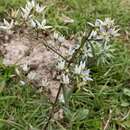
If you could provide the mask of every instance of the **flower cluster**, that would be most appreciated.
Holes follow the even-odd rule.
[[[74,63],[71,64],[70,68],[66,68],[67,64],[63,59],[58,62],[57,67],[59,71],[62,71],[61,75],[62,83],[67,84],[68,84],[72,81],[73,82],[77,82],[77,78],[78,78],[78,82],[84,82],[93,81],[93,80],[90,75],[90,69],[88,69],[88,66],[91,67],[91,64],[94,65],[104,64],[109,62],[113,57],[113,53],[115,49],[114,49],[112,44],[110,44],[110,40],[111,40],[115,37],[119,36],[119,28],[118,30],[116,25],[115,27],[114,20],[110,19],[111,18],[107,18],[103,21],[99,19],[98,18],[95,22],[95,24],[89,23],[92,27],[92,30],[88,38],[84,44],[80,42],[83,45],[76,44],[75,47],[71,48],[70,49],[68,55],[69,59],[71,57],[72,59],[73,55],[78,55],[75,53],[79,53],[78,56],[74,57],[76,58]],[[57,34],[56,36],[58,37]],[[78,50],[80,51],[77,51]]]
[[[80,79],[80,81],[86,82],[89,81],[93,81],[93,80],[90,76],[90,70],[88,69],[86,69],[86,62],[80,61],[80,62],[79,66],[78,64],[73,64],[70,69],[66,67],[67,62],[66,64],[65,60],[61,59],[61,61],[60,59],[57,65],[57,68],[61,73],[62,71],[61,76],[61,83],[66,84],[67,84],[67,85],[71,83],[71,81],[76,79],[76,77]],[[75,69],[72,69],[73,68]]]
[[[89,23],[89,25],[91,25],[94,29],[91,33],[89,39],[97,40],[101,40],[110,41],[111,38],[119,36],[119,30],[118,28],[117,30],[118,26],[115,26],[114,22],[115,21],[110,19],[112,18],[105,18],[105,20],[103,21],[99,19],[96,20],[95,24]]]
[[[0,30],[4,31],[10,34],[11,32],[11,30],[14,26],[14,20],[12,20],[9,22],[5,19],[4,18],[2,25],[0,25]]]
[[[32,28],[37,28],[38,29],[45,30],[53,27],[50,26],[47,26],[46,23],[47,23],[46,19],[43,19],[40,23],[39,21],[34,19],[35,20],[31,19],[30,18],[30,23],[32,24],[30,24]]]
[[[97,64],[104,63],[109,63],[109,62],[113,57],[113,53],[114,51],[113,46],[114,45],[110,44],[111,40],[112,40],[120,35],[119,32],[120,29],[115,25],[114,20],[113,20],[110,18],[105,18],[105,20],[103,21],[99,19],[98,18],[95,22],[95,24],[89,23],[89,25],[91,25],[93,29],[88,39],[89,41],[88,46],[89,44],[90,48],[92,51],[93,57],[94,55],[97,62]]]
[[[119,30],[117,25],[116,27],[113,19],[109,18],[105,18],[105,20],[103,21],[99,19],[96,20],[94,24],[90,23],[88,24],[92,26],[92,30],[87,38],[80,39],[78,42],[82,44],[76,44],[75,47],[69,49],[68,54],[65,58],[61,55],[58,53],[56,54],[60,57],[56,67],[60,78],[61,84],[68,85],[72,84],[71,85],[75,86],[75,83],[78,87],[78,84],[83,83],[88,84],[89,81],[93,81],[93,79],[91,75],[92,70],[90,71],[93,65],[98,65],[104,63],[109,63],[110,59],[112,59],[114,50],[112,44],[110,44],[110,41],[114,38],[118,36],[119,36]],[[48,26],[45,17],[44,11],[46,7],[41,5],[34,0],[30,0],[32,1],[27,1],[27,2],[24,8],[22,6],[21,9],[21,17],[19,18],[23,18],[19,20],[22,24],[20,25],[26,25],[30,27],[36,31],[37,33],[42,30],[43,31],[47,29],[51,28],[51,26]],[[12,13],[13,19],[9,21],[8,22],[5,18],[0,26],[0,29],[9,33],[13,29],[17,22],[15,18],[18,15],[19,11],[15,11]],[[64,42],[65,38],[64,36],[56,32],[54,32],[53,38],[55,41],[60,43],[59,45]],[[37,77],[36,73],[32,71],[27,75],[28,79],[32,80],[37,79]],[[21,66],[24,72],[28,72],[30,70],[29,66],[26,64],[22,66]],[[42,81],[42,85],[44,86],[48,86],[48,82],[46,79]],[[21,84],[25,84],[22,81]],[[57,52],[52,49],[55,53]]]
[[[37,4],[35,0],[31,0],[33,1],[27,1],[27,5],[26,3],[25,8],[21,7],[21,11],[23,11],[21,13],[23,18],[26,20],[31,17],[33,17],[31,15],[31,11],[34,10],[38,13],[42,13],[45,8],[46,7],[44,7],[38,3]]]
[[[65,37],[64,36],[59,34],[58,32],[54,32],[54,36],[53,34],[54,40],[55,40],[59,42],[59,43],[63,43],[65,41]]]
[[[4,18],[3,23],[0,24],[0,30],[5,31],[9,33],[10,33],[14,26],[14,25],[19,24],[17,25],[22,25],[27,24],[25,25],[32,27],[30,28],[41,30],[45,30],[53,27],[47,25],[47,21],[44,16],[44,11],[46,7],[41,5],[34,0],[31,1],[27,1],[26,5],[24,6],[26,7],[21,7],[21,9],[19,10],[11,10],[11,16],[12,20],[8,21],[5,19]],[[19,18],[18,16],[19,12],[21,14]],[[18,17],[18,22],[16,18]]]
[[[90,76],[89,73],[90,75],[90,70],[89,69],[85,69],[86,65],[86,63],[81,61],[79,65],[75,65],[74,72],[76,75],[80,75],[84,82],[85,81],[93,81],[92,77],[91,79]]]
[[[51,26],[47,26],[46,23],[47,25],[47,20],[45,19],[43,15],[43,11],[44,11],[46,7],[41,5],[34,0],[30,1],[29,0],[25,6],[25,8],[21,7],[21,11],[22,17],[27,24],[28,24],[33,28],[39,29],[41,30],[45,30],[51,28]]]

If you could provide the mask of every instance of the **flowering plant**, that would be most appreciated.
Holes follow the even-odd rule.
[[[53,112],[56,104],[60,96],[61,89],[63,89],[62,101],[66,96],[64,91],[66,91],[65,87],[71,87],[71,91],[76,90],[74,89],[79,89],[84,85],[88,85],[89,83],[90,82],[94,80],[94,78],[92,74],[91,67],[94,65],[99,65],[109,63],[110,59],[113,58],[113,53],[114,51],[112,43],[111,45],[111,40],[114,40],[115,37],[119,36],[119,31],[118,26],[115,26],[114,22],[115,21],[109,18],[106,18],[104,21],[97,19],[94,24],[90,23],[87,23],[91,26],[92,30],[91,29],[90,33],[85,34],[79,42],[81,44],[77,44],[74,48],[69,48],[69,52],[67,56],[65,57],[64,57],[52,48],[46,44],[44,43],[45,47],[49,48],[50,49],[59,56],[59,60],[56,67],[57,70],[60,78],[60,86],[53,106],[52,111]],[[2,25],[0,25],[0,30],[10,33],[13,29],[15,27],[16,23],[20,25],[25,25],[30,28],[36,31],[37,32],[41,31],[45,31],[53,27],[49,25],[47,25],[47,20],[45,17],[44,10],[45,12],[46,7],[41,5],[34,0],[30,1],[28,1],[24,8],[22,6],[20,11],[21,15],[19,22],[14,19],[10,20],[10,22],[4,19]],[[62,43],[65,39],[64,35],[59,36],[59,34],[54,32],[54,39]],[[28,66],[24,64],[23,69],[25,72],[29,70]],[[29,77],[30,79],[34,79],[36,76],[33,72]],[[42,82],[46,85],[44,86],[48,85],[47,80]],[[48,117],[48,122],[49,122],[52,116],[51,114],[49,118]],[[63,102],[66,103],[66,100]],[[46,127],[49,124],[47,123]]]

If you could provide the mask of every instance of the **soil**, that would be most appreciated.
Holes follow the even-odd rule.
[[[51,36],[48,37],[42,36],[39,40],[30,35],[23,34],[25,35],[14,34],[10,39],[10,36],[4,34],[3,37],[1,34],[1,37],[5,40],[1,40],[0,43],[0,51],[3,57],[3,64],[7,66],[13,65],[17,65],[25,72],[28,79],[30,81],[37,87],[43,87],[48,91],[49,91],[51,96],[49,97],[53,100],[55,99],[60,83],[55,77],[55,76],[57,72],[56,67],[55,68],[57,61],[58,63],[59,56],[51,50],[47,49],[42,43],[42,41],[43,41],[61,54],[61,55],[66,56],[68,52],[70,47],[74,46],[75,42],[74,40],[63,40],[62,43],[55,39],[54,38],[52,33]]]

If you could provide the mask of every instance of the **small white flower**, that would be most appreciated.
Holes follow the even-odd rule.
[[[80,64],[81,65],[76,65],[74,69],[74,73],[77,74],[81,74],[81,72],[85,69],[85,65],[86,63],[81,61]]]
[[[109,40],[113,37],[115,37],[119,36],[119,29],[116,28],[118,27],[114,25],[114,20],[113,20],[110,18],[105,18],[105,20],[103,21],[99,19],[96,20],[95,25],[94,25],[90,23],[89,24],[94,27],[94,31],[93,29],[89,37],[89,39],[98,40],[108,41],[106,42],[111,41]]]
[[[58,32],[54,32],[54,36],[53,34],[55,40],[57,40],[61,43],[63,43],[65,41],[65,37],[64,36],[59,34]]]
[[[27,7],[25,8],[21,7],[22,12],[21,13],[21,14],[23,18],[23,19],[27,20],[29,17],[31,10],[31,9]]]
[[[21,66],[24,72],[28,72],[29,70],[28,64],[24,64]]]
[[[37,13],[42,13],[45,8],[46,7],[41,6],[38,4],[37,3],[35,8]]]
[[[31,0],[33,1],[27,1],[27,3],[25,7],[26,8],[21,7],[21,11],[23,11],[21,13],[23,18],[26,20],[28,19],[32,9],[35,7],[35,0]]]
[[[14,25],[14,20],[11,20],[11,22],[9,22],[5,19],[4,18],[4,23],[2,24],[5,24],[0,26],[0,30],[8,31],[12,29]]]
[[[105,18],[104,23],[103,21],[103,25],[108,27],[109,28],[113,26],[114,26],[114,20],[113,20],[110,18]]]
[[[96,38],[97,36],[97,31],[93,30],[90,35],[88,39]]]
[[[70,46],[68,53],[71,57],[75,51],[75,49],[71,47]]]
[[[46,30],[47,29],[52,28],[52,26],[48,26],[47,27],[46,22],[47,24],[46,19],[43,19],[41,23],[39,21],[35,20],[37,25],[38,29]]]
[[[86,70],[82,72],[83,80],[86,81],[93,81],[92,77],[91,79],[90,76],[90,70]]]
[[[76,65],[74,71],[75,74],[80,74],[81,73],[81,69],[80,66]]]
[[[29,9],[33,9],[31,8],[35,7],[35,0],[31,0],[33,1],[27,1],[26,7],[28,7]]]
[[[84,48],[84,53],[86,58],[91,57],[93,57],[92,50],[91,46],[87,47],[89,48],[85,47]]]
[[[57,40],[59,36],[59,33],[55,32],[54,31],[54,35],[53,35],[55,40]]]
[[[35,20],[31,19],[30,22],[32,28],[36,28],[37,24],[36,24]]]
[[[65,66],[65,60],[61,59],[60,59],[57,65],[57,69],[59,70],[63,70]]]
[[[72,56],[75,51],[76,50],[81,46],[78,44],[74,47],[70,47],[69,50],[68,54],[71,56]]]
[[[63,43],[65,41],[65,37],[62,35],[61,35],[58,37],[58,41],[61,43]]]
[[[32,71],[27,75],[27,76],[29,80],[35,80],[37,76],[36,72]]]
[[[121,35],[118,33],[120,29],[115,30],[117,29],[113,28],[112,28],[107,31],[114,37],[117,37]]]
[[[62,74],[62,83],[67,85],[68,84],[70,83],[70,79],[69,79],[68,75]]]
[[[103,23],[103,21],[99,19],[96,19],[95,24],[96,27],[100,27]]]

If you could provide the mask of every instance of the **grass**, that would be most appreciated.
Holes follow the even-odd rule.
[[[129,130],[130,128],[130,74],[130,53],[128,49],[127,41],[123,39],[119,39],[114,43],[116,50],[114,54],[114,58],[109,65],[95,66],[91,67],[93,77],[95,81],[90,84],[75,92],[70,98],[69,107],[63,106],[62,104],[58,104],[64,109],[65,119],[61,121],[51,121],[48,130],[101,130],[108,124],[108,128],[105,130]],[[0,67],[0,130],[41,130],[46,122],[46,118],[51,107],[51,104],[49,103],[47,98],[44,94],[44,92],[40,92],[34,87],[27,85],[21,86],[19,82],[20,78],[16,75],[15,71],[15,67],[5,67],[1,62]],[[95,21],[96,18],[100,18],[111,17],[115,19],[116,23],[118,23],[121,29],[121,33],[123,34],[125,30],[129,30],[130,10],[126,8],[124,4],[122,5],[120,0],[57,0],[59,1],[50,2],[50,5],[47,10],[47,16],[50,24],[63,33],[68,37],[72,34],[75,34],[79,32],[84,31],[88,29],[87,22],[90,21]],[[13,7],[18,8],[24,0],[11,0],[12,2],[8,0],[0,0],[0,13],[2,17],[5,10],[8,10],[8,7]],[[65,25],[59,18],[63,15],[61,14],[65,14],[75,20],[74,24]]]
[[[25,2],[25,0],[0,0],[0,14],[1,18],[0,19],[6,16],[7,14],[7,10],[10,10],[12,8],[17,8],[24,4]]]

